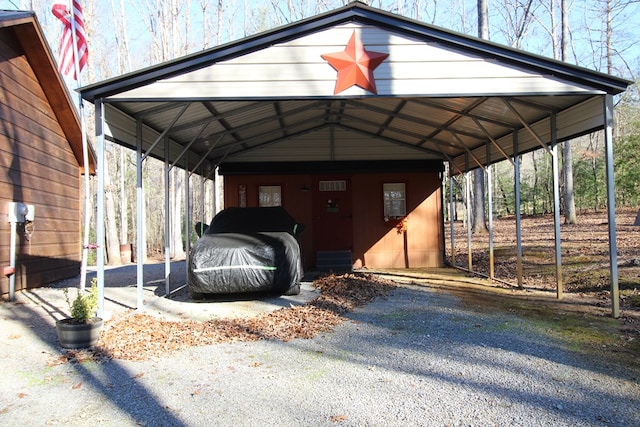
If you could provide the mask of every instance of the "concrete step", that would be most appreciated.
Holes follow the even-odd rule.
[[[336,273],[352,272],[352,262],[351,251],[347,250],[341,250],[339,251],[318,251],[316,254],[316,268],[318,271],[327,272],[332,271]]]

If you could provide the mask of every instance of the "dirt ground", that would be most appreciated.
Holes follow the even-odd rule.
[[[582,330],[585,345],[597,339],[591,334],[596,331],[601,337],[609,335],[624,343],[632,355],[639,351],[640,331],[640,226],[634,226],[639,208],[627,208],[617,210],[616,221],[620,311],[620,319],[611,319],[610,259],[607,211],[579,212],[577,224],[567,226],[561,216],[562,299],[558,299],[555,258],[554,221],[552,214],[522,217],[523,281],[521,289],[517,284],[517,251],[515,217],[494,218],[494,276],[498,280],[491,282],[493,287],[487,287],[475,292],[468,292],[464,283],[458,282],[454,289],[448,289],[473,305],[490,309],[514,311],[540,319],[568,320],[567,329],[574,332],[577,325]],[[472,270],[489,276],[489,234],[472,234]],[[468,269],[468,233],[466,224],[460,221],[455,223],[456,266]],[[447,262],[451,259],[450,225],[446,223],[445,230]]]
[[[577,225],[565,225],[561,216],[561,248],[563,293],[578,295],[591,299],[599,300],[601,305],[610,304],[610,281],[608,223],[606,211],[579,213]],[[556,278],[554,230],[553,214],[522,217],[523,289],[557,292]],[[633,226],[639,209],[621,209],[617,212],[616,219],[619,284],[621,303],[621,308],[634,310],[640,308],[640,226]],[[494,219],[494,252],[495,278],[517,287],[517,254],[515,216]],[[472,239],[472,270],[489,275],[489,234],[473,234]],[[468,268],[468,241],[466,224],[455,222],[456,266]],[[445,223],[445,233],[448,261],[451,255],[450,227]]]

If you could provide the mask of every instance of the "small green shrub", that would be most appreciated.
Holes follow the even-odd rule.
[[[96,316],[98,305],[98,294],[97,279],[93,278],[91,283],[91,287],[88,294],[81,293],[79,289],[77,291],[77,295],[73,302],[70,301],[68,288],[63,289],[68,306],[69,305],[71,317],[75,323],[88,323],[88,321]]]

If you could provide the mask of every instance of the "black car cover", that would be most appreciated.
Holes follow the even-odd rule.
[[[194,245],[190,255],[189,276],[189,289],[191,294],[219,294],[257,292],[271,292],[284,294],[297,293],[303,273],[300,247],[297,238],[303,228],[281,206],[267,208],[227,208],[215,216],[205,233]]]

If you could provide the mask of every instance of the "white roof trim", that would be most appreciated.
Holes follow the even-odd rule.
[[[379,96],[441,97],[446,96],[495,96],[593,93],[592,89],[516,66],[485,59],[479,56],[371,26],[350,23],[340,25],[233,59],[213,64],[203,68],[117,94],[109,98],[113,100],[207,99],[265,99],[334,97],[336,71],[322,58],[322,54],[344,50],[349,38],[354,31],[358,34],[367,50],[388,53],[389,57],[374,71]],[[338,96],[368,96],[372,94],[354,85]]]

